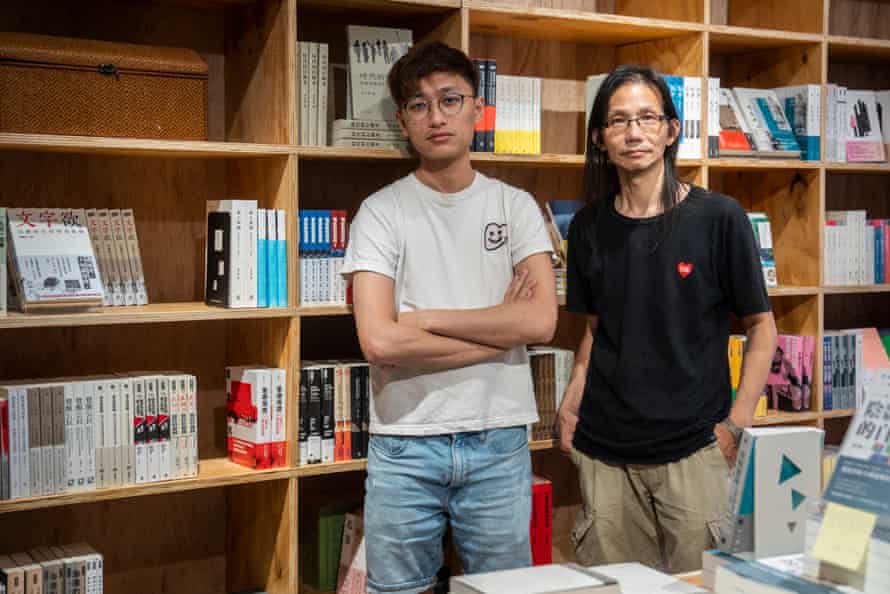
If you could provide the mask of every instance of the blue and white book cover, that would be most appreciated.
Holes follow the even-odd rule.
[[[276,273],[278,287],[277,294],[278,303],[279,307],[286,307],[288,303],[288,297],[287,278],[288,274],[287,257],[286,211],[280,208],[277,212],[277,222],[276,226],[277,234],[277,275]]]
[[[266,209],[258,208],[257,215],[257,307],[263,308],[269,307],[268,282],[267,277],[268,273],[267,260],[268,240],[267,236]]]
[[[278,294],[278,284],[277,277],[278,273],[277,256],[277,212],[274,208],[265,210],[266,243],[267,245],[265,253],[266,263],[266,276],[265,280],[267,299],[270,307],[282,307]]]

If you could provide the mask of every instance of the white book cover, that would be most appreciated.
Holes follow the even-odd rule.
[[[847,99],[845,115],[843,122],[846,139],[845,146],[846,162],[882,162],[886,160],[883,137],[880,128],[874,91],[852,89],[847,91]]]
[[[609,577],[617,581],[621,585],[621,594],[706,594],[706,590],[700,588],[671,575],[661,572],[638,563],[621,563],[594,567],[590,568],[598,573]]]
[[[835,109],[837,126],[837,133],[835,139],[836,144],[835,153],[837,162],[846,162],[847,158],[846,147],[849,126],[845,122],[847,114],[848,91],[847,87],[841,86],[837,86],[837,97],[835,105]]]
[[[299,70],[300,92],[300,144],[304,146],[310,145],[309,137],[310,91],[310,43],[301,41],[299,44],[299,51],[300,65]]]
[[[131,380],[133,396],[133,422],[134,430],[133,439],[135,455],[134,477],[136,484],[144,484],[148,482],[148,464],[146,439],[145,412],[146,403],[145,394],[145,379],[141,376],[133,376]]]
[[[823,150],[823,159],[828,162],[832,162],[836,161],[836,148],[837,120],[836,115],[837,89],[837,85],[831,84],[825,84],[825,101],[824,105],[825,109],[825,122]]]
[[[266,267],[267,277],[266,279],[267,285],[266,289],[268,298],[268,303],[270,307],[281,307],[278,291],[278,283],[277,232],[277,214],[275,209],[268,209],[265,211],[266,217],[265,225],[267,234]]]
[[[107,388],[107,399],[110,411],[110,426],[106,426],[106,435],[110,437],[107,443],[107,450],[111,466],[111,476],[110,485],[115,486],[123,486],[123,467],[124,461],[122,457],[121,446],[122,446],[121,423],[122,410],[121,403],[120,381],[116,378],[107,380],[105,384]]]
[[[274,368],[270,370],[273,402],[272,413],[271,440],[273,444],[272,459],[273,466],[285,466],[287,462],[287,438],[286,434],[287,414],[287,390],[286,369]]]
[[[189,464],[188,468],[189,476],[198,476],[199,472],[198,427],[197,396],[197,381],[195,376],[190,375],[188,379],[188,399],[189,421],[188,442],[190,454]]]
[[[160,477],[160,451],[157,421],[159,405],[158,403],[159,389],[157,376],[145,376],[145,395],[146,451],[146,483],[158,482]]]
[[[44,495],[43,462],[41,444],[40,391],[39,385],[28,385],[26,391],[28,430],[28,452],[30,469],[29,496],[35,496]]]
[[[135,221],[135,217],[133,209],[122,209],[121,211],[124,234],[126,242],[128,255],[130,259],[130,267],[132,276],[133,290],[136,297],[136,305],[144,305],[148,304],[147,291],[142,263],[141,253]]]
[[[701,117],[702,105],[701,101],[702,93],[702,79],[698,77],[683,77],[683,119],[681,123],[683,134],[678,151],[678,159],[698,159],[702,157]]]
[[[181,434],[180,429],[181,407],[181,401],[180,397],[183,391],[180,385],[180,377],[176,375],[169,375],[170,391],[170,395],[169,399],[170,409],[170,419],[169,423],[170,431],[170,436],[169,455],[170,463],[168,472],[171,479],[177,479],[183,477],[183,463],[179,446]]]
[[[54,384],[52,394],[53,424],[54,473],[55,493],[60,493],[65,492],[67,483],[66,478],[66,458],[67,454],[65,440],[66,423],[65,408],[65,384]]]
[[[310,55],[309,59],[310,73],[309,95],[308,134],[308,144],[315,147],[318,143],[318,108],[319,64],[319,43],[313,42],[309,42],[309,51]]]
[[[708,77],[707,98],[708,111],[707,115],[708,145],[707,158],[719,158],[720,110],[720,79],[717,77]]]
[[[368,131],[387,132],[399,135],[400,138],[404,138],[398,123],[394,121],[375,120],[337,119],[332,122],[332,133],[339,133],[344,137],[349,137],[349,132],[362,131]]]
[[[758,89],[735,87],[733,91],[743,112],[754,138],[757,149],[763,151],[772,151],[787,152],[791,156],[800,156],[800,148],[775,92],[769,89]]]
[[[95,437],[94,426],[96,422],[95,411],[97,405],[92,382],[83,380],[80,384],[83,406],[81,441],[81,451],[84,461],[85,489],[91,490],[98,488],[98,452]]]
[[[111,281],[111,272],[109,269],[109,256],[106,251],[106,244],[102,237],[102,232],[101,225],[97,209],[88,209],[84,211],[87,223],[88,230],[99,268],[100,281],[103,287],[103,306],[114,306],[114,287]]]
[[[25,311],[35,305],[74,303],[80,305],[101,305],[103,296],[96,260],[87,228],[77,223],[72,215],[63,217],[62,209],[45,209],[13,208],[7,210],[9,238],[8,255],[20,307]]]
[[[450,578],[451,594],[575,594],[620,594],[622,591],[617,581],[593,569],[586,569],[573,564],[551,564],[522,568],[465,575]]]
[[[40,442],[42,473],[42,485],[41,490],[44,495],[50,495],[56,493],[55,476],[55,452],[53,446],[53,401],[52,397],[53,385],[40,385]]]
[[[78,430],[75,409],[75,382],[69,382],[64,385],[63,399],[64,413],[64,481],[63,492],[72,492],[78,489],[79,463],[77,448],[77,437],[74,433]]]
[[[230,241],[230,268],[229,283],[230,307],[235,308],[256,307],[256,289],[255,285],[256,277],[256,245],[255,212],[258,204],[255,200],[227,200],[207,201],[207,212],[228,212],[231,218]],[[254,223],[250,224],[251,209],[253,209]],[[250,261],[252,255],[254,262]]]
[[[105,415],[107,406],[104,386],[100,381],[85,381],[85,389],[90,395],[92,406],[92,430],[93,446],[95,450],[96,476],[96,488],[102,488],[108,487],[105,450],[105,426]]]
[[[328,108],[329,51],[329,45],[325,43],[318,43],[318,92],[316,114],[317,112],[316,135],[316,146],[327,146]]]
[[[728,118],[738,125],[752,151],[757,150],[751,127],[748,122],[736,98],[731,89],[725,88],[719,88],[719,94],[718,109],[721,110],[727,109],[732,115],[727,114]],[[726,128],[724,124],[721,128],[722,133]],[[721,156],[725,151],[720,151]]]
[[[119,402],[119,430],[120,440],[119,444],[122,484],[127,485],[135,483],[135,456],[133,440],[133,405],[132,378],[122,375],[118,380]]]
[[[867,225],[861,230],[864,234],[863,240],[864,246],[864,261],[863,274],[862,282],[866,285],[871,285],[875,284],[875,227]]]
[[[536,154],[542,154],[542,126],[541,122],[542,112],[542,78],[534,78],[534,94],[533,117],[534,140],[533,151]]]
[[[122,306],[126,304],[126,297],[121,291],[121,281],[123,274],[119,267],[114,241],[112,225],[109,209],[98,209],[96,213],[98,224],[99,239],[102,245],[102,249],[105,254],[107,269],[107,277],[105,277],[106,286],[111,287],[112,291],[112,305],[117,306]]]
[[[349,88],[351,100],[351,117],[360,120],[395,120],[396,107],[390,97],[386,83],[386,78],[391,67],[413,45],[413,35],[411,30],[390,28],[348,25],[347,32],[349,63]]]
[[[585,136],[587,131],[589,128],[589,119],[596,96],[602,83],[608,75],[608,74],[589,75],[586,80],[586,100],[585,123]]]
[[[116,260],[117,268],[120,276],[119,281],[119,290],[124,296],[124,304],[128,306],[136,305],[136,296],[133,290],[133,276],[130,263],[130,258],[127,249],[125,234],[120,209],[109,209],[109,218],[111,225],[112,236],[114,247],[114,256]]]
[[[158,393],[157,425],[158,429],[158,458],[157,462],[158,476],[158,481],[165,481],[170,479],[171,458],[170,457],[170,405],[171,389],[169,376],[160,375],[157,379]]]
[[[277,240],[276,242],[277,250],[276,274],[277,280],[277,289],[276,293],[279,307],[288,307],[288,259],[287,224],[287,212],[283,209],[278,209],[275,211]]]

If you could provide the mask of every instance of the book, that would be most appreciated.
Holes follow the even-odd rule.
[[[125,241],[129,258],[133,285],[132,290],[136,298],[136,305],[144,305],[148,304],[148,297],[136,225],[135,220],[135,215],[133,209],[121,209],[121,216]]]
[[[793,130],[801,151],[801,159],[805,160],[816,161],[820,160],[821,124],[821,85],[798,85],[775,88],[773,90],[780,101],[786,117]]]
[[[623,591],[615,579],[591,569],[586,569],[574,564],[553,564],[506,570],[451,577],[450,590],[452,594],[619,594]]]
[[[618,564],[603,565],[590,568],[598,573],[609,577],[617,581],[620,585],[622,594],[705,594],[705,591],[698,587],[683,581],[674,576],[666,574],[638,563],[620,563]]]
[[[754,150],[752,137],[746,121],[730,89],[718,88],[719,114],[718,156],[735,156],[747,154]]]
[[[225,307],[234,308],[256,307],[257,284],[256,279],[257,222],[256,217],[257,202],[253,200],[215,200],[207,202],[208,235],[205,244],[206,271],[205,288],[205,302],[211,305],[219,305],[223,302]],[[228,233],[225,232],[225,218],[213,213],[228,213]],[[228,283],[224,290],[222,285],[227,278]]]
[[[761,562],[752,561],[731,563],[717,567],[714,594],[733,594],[737,593],[756,594],[842,594],[842,590],[826,585],[817,583],[781,570]]]
[[[884,90],[880,91],[875,91],[875,99],[877,120],[880,127],[882,139],[883,139],[885,157],[890,156],[890,90]]]
[[[360,511],[355,513],[346,513],[344,519],[336,593],[341,594],[366,594],[367,572],[365,542],[363,531],[363,517]]]
[[[24,312],[30,312],[36,309],[70,306],[85,307],[103,305],[103,290],[96,259],[87,227],[77,222],[69,210],[64,217],[61,209],[7,208],[9,237],[8,258],[17,307]]]
[[[413,45],[413,34],[411,30],[382,27],[371,27],[347,25],[347,34],[349,65],[349,86],[352,118],[362,120],[395,120],[396,107],[389,96],[386,84],[386,78],[391,67]]]
[[[745,119],[750,127],[756,149],[762,151],[773,151],[789,158],[800,158],[801,151],[793,131],[786,118],[776,93],[769,89],[759,89],[736,87],[733,91]]]
[[[878,118],[875,91],[848,89],[845,116],[842,121],[845,132],[845,153],[847,162],[886,162],[883,137]]]
[[[769,219],[765,212],[749,212],[748,217],[753,228],[761,264],[764,276],[764,281],[767,287],[778,287],[778,283],[776,266],[774,255],[771,228]]]

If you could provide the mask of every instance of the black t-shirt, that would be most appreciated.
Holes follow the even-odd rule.
[[[727,350],[731,313],[739,317],[770,310],[754,234],[744,208],[733,198],[695,186],[670,214],[644,219],[627,218],[616,212],[612,198],[584,208],[574,218],[569,231],[567,283],[567,306],[573,312],[599,316],[573,446],[590,456],[614,463],[657,464],[680,460],[713,441],[713,426],[728,415],[731,395]]]

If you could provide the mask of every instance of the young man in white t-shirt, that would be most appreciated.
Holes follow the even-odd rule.
[[[400,126],[421,160],[416,171],[366,198],[352,224],[344,272],[352,277],[358,338],[370,365],[373,385],[365,508],[369,592],[419,593],[430,589],[443,562],[442,537],[449,522],[464,572],[473,573],[530,565],[529,533],[531,473],[526,426],[537,419],[526,344],[549,342],[555,329],[557,309],[550,243],[539,207],[529,194],[473,171],[468,154],[475,124],[482,117],[483,99],[474,95],[478,80],[475,68],[465,54],[438,42],[417,45],[394,65],[387,79]]]

